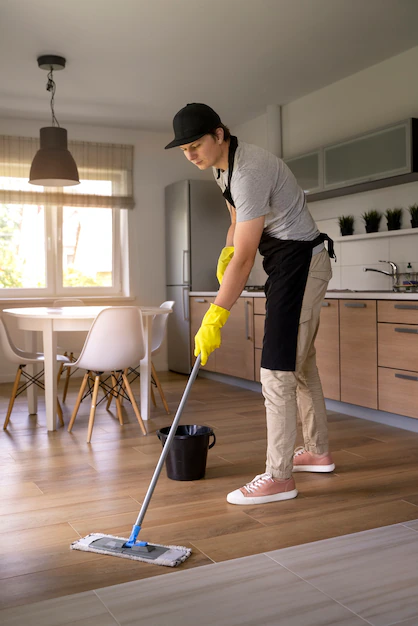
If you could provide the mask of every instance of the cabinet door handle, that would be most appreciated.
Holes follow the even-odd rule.
[[[412,305],[406,304],[396,304],[395,303],[394,308],[398,309],[409,310],[418,310],[418,305],[416,305],[410,304]]]
[[[247,299],[245,302],[245,323],[246,339],[248,340],[252,339],[251,338],[249,330],[249,309],[250,303]]]
[[[208,301],[204,298],[196,298],[193,300],[197,303],[205,303]]]
[[[394,328],[395,332],[404,333],[414,334],[418,334],[418,328],[416,329],[404,327],[405,328],[400,327],[396,327]]]
[[[187,250],[183,250],[183,260],[182,275],[184,285],[189,283],[189,271],[187,259],[188,259],[189,250],[185,249]]]
[[[187,287],[183,287],[182,299],[182,303],[183,315],[184,321],[189,321],[189,309],[188,311],[189,297],[188,299],[189,288]]]
[[[418,376],[414,376],[403,374],[395,373],[395,377],[398,378],[418,382]]]
[[[330,303],[328,302],[322,302],[321,306],[324,307],[329,307],[330,305]]]
[[[344,303],[344,306],[350,308],[365,308],[367,307],[366,303],[354,302],[350,303],[346,302],[348,303]]]

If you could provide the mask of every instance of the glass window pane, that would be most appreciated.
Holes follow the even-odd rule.
[[[108,287],[113,285],[112,269],[113,265],[113,230],[112,209],[96,208],[81,208],[65,206],[63,210],[62,246],[63,287]]]
[[[45,214],[43,206],[25,205],[10,205],[0,204],[0,288],[46,288],[45,234]]]

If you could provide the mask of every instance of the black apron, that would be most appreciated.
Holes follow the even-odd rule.
[[[266,302],[266,312],[261,367],[272,370],[287,371],[296,371],[296,357],[299,322],[304,294],[309,271],[313,248],[327,240],[329,257],[335,258],[333,242],[326,234],[322,233],[314,240],[310,241],[280,240],[263,232],[258,249],[263,258],[263,267],[268,276],[265,286]],[[230,187],[234,164],[234,158],[238,143],[236,136],[231,136],[228,157],[228,184],[222,196],[235,208]],[[218,169],[218,178],[220,173]]]

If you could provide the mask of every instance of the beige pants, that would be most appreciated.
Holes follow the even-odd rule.
[[[324,250],[312,257],[300,317],[297,343],[296,372],[276,371],[261,368],[262,391],[265,399],[267,426],[267,454],[266,471],[280,479],[288,479],[292,473],[294,447],[296,439],[298,413],[302,424],[304,447],[309,451],[320,454],[328,451],[328,435],[326,411],[322,388],[316,364],[316,352],[314,344],[318,329],[321,307],[332,273],[328,252]]]

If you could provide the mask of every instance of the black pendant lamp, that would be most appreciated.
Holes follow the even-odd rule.
[[[36,59],[40,68],[48,71],[48,80],[46,88],[51,94],[51,100],[52,126],[45,127],[40,129],[40,148],[37,152],[32,162],[29,180],[31,184],[49,187],[60,187],[76,185],[80,182],[76,163],[68,149],[67,136],[67,130],[60,127],[54,111],[54,99],[56,87],[53,77],[53,71],[65,69],[66,59],[55,55],[45,55]]]

